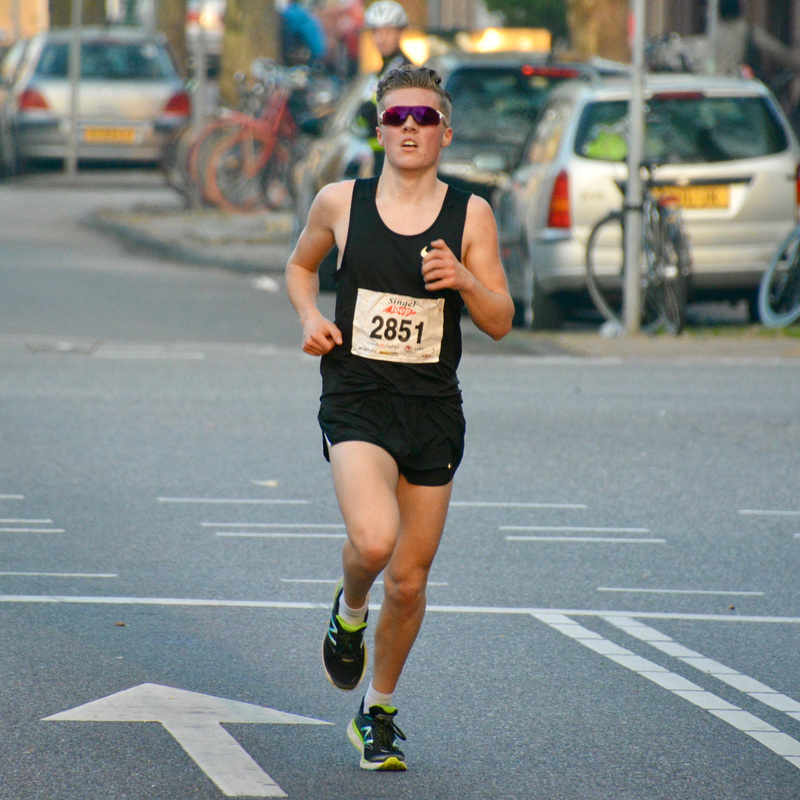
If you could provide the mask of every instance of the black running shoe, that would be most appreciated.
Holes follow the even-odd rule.
[[[369,770],[406,771],[405,755],[398,747],[398,740],[406,740],[406,737],[393,721],[397,712],[396,708],[377,705],[370,707],[368,714],[363,711],[363,699],[358,712],[348,727],[348,737],[361,754],[360,768]]]
[[[367,663],[367,651],[363,640],[366,627],[366,615],[364,623],[358,626],[350,626],[338,615],[340,598],[343,592],[343,585],[341,581],[337,587],[328,631],[323,642],[322,651],[324,668],[328,678],[335,687],[348,691],[355,689],[363,678]]]

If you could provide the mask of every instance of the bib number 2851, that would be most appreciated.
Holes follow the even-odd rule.
[[[424,330],[424,322],[420,321],[412,326],[411,320],[405,319],[399,321],[394,317],[385,317],[377,314],[372,320],[375,326],[370,333],[370,338],[391,341],[396,339],[402,343],[408,342],[413,338],[416,344],[421,344]]]
[[[444,298],[419,298],[360,289],[359,288],[353,322],[353,341],[351,353],[362,357],[400,363],[436,363],[439,359],[443,332]]]

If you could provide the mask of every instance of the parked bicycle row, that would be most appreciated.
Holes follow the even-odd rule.
[[[250,77],[240,73],[236,77],[239,102],[236,110],[221,109],[198,127],[189,123],[176,132],[166,143],[162,153],[161,166],[168,184],[191,202],[200,200],[227,211],[243,212],[261,208],[278,209],[291,207],[291,168],[301,152],[301,130],[305,120],[318,118],[330,112],[338,93],[337,83],[329,77],[313,75],[306,66],[285,68],[265,58],[252,63]]]

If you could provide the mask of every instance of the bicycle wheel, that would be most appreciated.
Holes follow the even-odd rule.
[[[220,142],[238,132],[241,128],[238,122],[223,118],[219,118],[208,123],[203,127],[191,145],[187,157],[188,172],[190,180],[200,193],[204,200],[209,201],[205,184],[205,175],[211,155]]]
[[[244,129],[220,142],[209,159],[205,175],[205,184],[209,200],[219,207],[232,212],[248,211],[263,207],[279,208],[285,205],[289,196],[288,184],[290,163],[290,155],[286,146],[270,137],[261,137],[255,130]]]
[[[758,295],[758,306],[760,319],[766,326],[775,328],[789,325],[800,317],[800,226],[798,225],[780,245],[767,269],[761,278]]]
[[[159,165],[167,185],[186,198],[190,197],[192,186],[189,174],[187,159],[190,148],[197,135],[197,131],[190,123],[173,132],[166,140],[162,148]]]
[[[587,288],[594,304],[603,317],[610,322],[622,326],[622,284],[624,251],[623,216],[620,212],[612,212],[599,220],[592,229],[587,243],[585,264],[586,268]]]
[[[642,304],[644,325],[652,332],[662,327],[675,336],[680,334],[685,324],[685,311],[688,298],[691,269],[691,258],[687,235],[679,212],[671,206],[659,205],[657,210],[656,229],[653,234],[655,240],[651,252],[646,254],[647,270],[644,279]]]

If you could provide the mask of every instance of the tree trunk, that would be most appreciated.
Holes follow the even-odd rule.
[[[629,0],[567,0],[567,16],[572,48],[579,55],[585,57],[597,56],[624,62],[630,61],[631,54],[628,38],[628,22]]]
[[[72,23],[72,0],[49,0],[50,28],[63,27],[70,27]],[[82,25],[103,25],[106,21],[106,15],[105,0],[82,0]]]
[[[279,17],[272,0],[228,0],[226,10],[220,70],[219,90],[223,105],[234,107],[237,100],[234,77],[238,70],[248,75],[252,61],[261,57],[279,59]]]
[[[170,48],[182,74],[186,74],[189,54],[186,39],[186,0],[159,0],[157,7],[157,29],[165,34]]]

